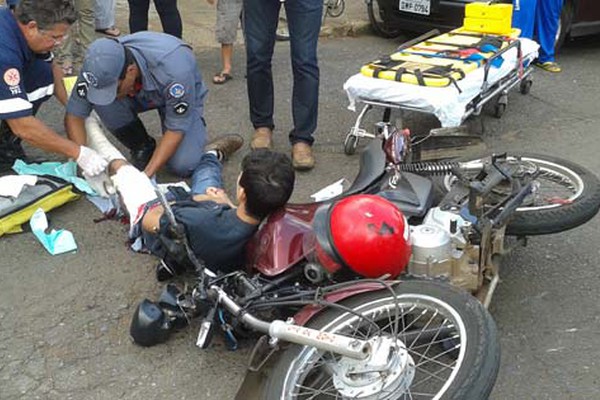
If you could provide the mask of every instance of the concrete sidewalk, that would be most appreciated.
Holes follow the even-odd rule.
[[[183,19],[184,39],[196,48],[218,47],[215,37],[216,6],[210,4],[205,0],[178,0],[178,7]],[[326,17],[320,34],[327,37],[356,36],[369,31],[369,27],[366,4],[361,0],[345,0],[345,9],[343,14],[337,18]],[[127,0],[117,0],[116,18],[118,27],[124,34],[128,32],[128,22],[129,10]],[[149,30],[162,31],[160,21],[153,5],[150,6]],[[243,44],[242,34],[240,29],[236,45]]]

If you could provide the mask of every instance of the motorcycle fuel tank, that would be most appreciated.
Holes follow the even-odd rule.
[[[266,276],[275,276],[285,271],[305,257],[306,252],[303,245],[305,235],[312,232],[312,220],[319,203],[314,204],[288,205],[268,217],[248,244],[246,251],[247,268],[256,270]]]

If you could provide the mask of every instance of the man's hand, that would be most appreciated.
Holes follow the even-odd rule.
[[[228,196],[222,188],[210,187],[206,189],[205,194],[194,195],[193,198],[194,201],[212,201],[221,204],[229,205],[230,207],[235,208],[235,205],[231,201]]]
[[[85,146],[80,146],[80,152],[78,157],[76,161],[77,163],[85,173],[86,175],[91,176],[95,176],[103,172],[108,167],[108,162],[103,158],[95,151]]]

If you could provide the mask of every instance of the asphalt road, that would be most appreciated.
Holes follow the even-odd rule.
[[[206,352],[194,347],[196,327],[177,334],[166,344],[147,349],[134,346],[128,338],[128,326],[133,309],[144,297],[155,298],[162,287],[154,280],[154,258],[126,250],[126,227],[114,221],[93,223],[100,213],[83,198],[50,213],[51,227],[71,229],[79,246],[77,253],[50,257],[30,233],[0,238],[0,399],[231,399],[242,379],[249,345],[234,353],[227,350],[220,339]],[[501,282],[490,309],[499,327],[502,347],[502,365],[492,399],[568,399],[587,400],[596,398],[600,375],[597,363],[600,344],[600,275],[598,271],[600,232],[597,217],[583,227],[561,234],[532,238],[526,248],[517,248],[504,262]],[[600,101],[600,42],[597,37],[568,46],[558,58],[565,70],[559,75],[537,72],[530,96],[510,93],[508,110],[502,119],[494,119],[488,110],[471,122],[471,127],[480,132],[491,149],[538,152],[570,159],[600,173],[598,105]],[[342,139],[356,116],[348,110],[342,84],[364,62],[392,50],[399,42],[367,37],[323,40],[319,48],[322,76],[316,170],[299,176],[294,200],[301,201],[321,187],[342,177],[351,179],[357,171],[358,156],[343,155]],[[206,114],[211,136],[227,132],[250,133],[243,71],[244,60],[238,54],[234,80],[221,87],[211,85]],[[279,43],[274,60],[276,91],[276,148],[288,152],[286,134],[291,126],[289,46]],[[207,77],[218,70],[217,49],[197,52],[199,63]],[[62,112],[55,102],[44,106],[40,116],[61,131]],[[407,119],[412,130],[423,130],[435,124],[434,118],[410,114]],[[227,185],[231,190],[242,153],[237,155],[226,166]],[[154,135],[158,135],[158,117],[150,114],[144,118]]]

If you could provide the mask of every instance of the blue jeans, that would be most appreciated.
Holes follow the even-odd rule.
[[[319,71],[317,57],[317,45],[322,20],[323,0],[285,0],[284,5],[289,29],[293,78],[292,111],[294,127],[288,136],[292,144],[301,141],[312,144],[314,140],[312,136],[317,127],[318,109]],[[255,128],[264,127],[273,128],[274,93],[273,89],[272,62],[276,31],[281,4],[280,0],[244,0],[244,15],[247,61],[247,83],[251,122]]]
[[[192,174],[191,183],[191,191],[193,195],[206,193],[207,188],[212,187],[219,188],[223,188],[222,177],[222,164],[214,154],[210,153],[204,153],[201,158],[199,163]]]
[[[154,0],[155,7],[160,19],[164,32],[180,38],[182,37],[182,20],[178,9],[176,0]],[[148,16],[150,0],[128,0],[130,13],[129,14],[129,25],[131,33],[148,30]]]

